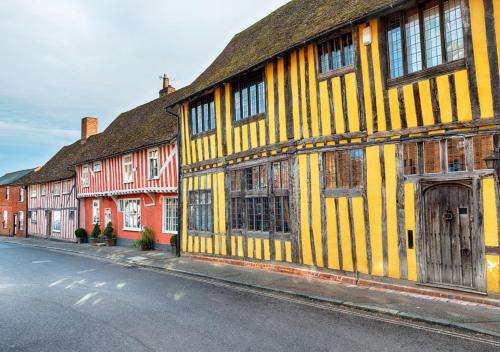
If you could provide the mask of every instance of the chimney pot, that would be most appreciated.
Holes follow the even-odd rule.
[[[164,96],[172,93],[175,92],[175,88],[174,87],[170,85],[170,81],[167,75],[165,73],[163,76],[163,87],[160,91],[159,93],[160,97],[162,97]]]
[[[96,117],[86,117],[82,119],[81,128],[81,144],[85,144],[89,137],[93,136],[93,135],[97,134],[98,128],[98,118]]]

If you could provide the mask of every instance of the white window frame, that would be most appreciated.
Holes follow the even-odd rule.
[[[124,199],[123,218],[123,229],[127,231],[142,231],[142,225],[141,220],[142,222],[141,213],[141,200],[138,198],[132,198],[128,199]],[[135,227],[127,226],[127,217],[131,215],[136,215],[138,220],[137,221],[137,226]],[[128,204],[136,201],[137,205],[137,213],[135,214],[131,214],[128,210]]]
[[[67,180],[62,182],[62,194],[70,194],[71,192],[71,181],[69,180]],[[66,187],[67,185],[67,189],[66,191]]]
[[[41,186],[40,184],[40,190],[41,188],[40,195],[42,196],[46,196],[46,190],[47,186],[46,184],[42,184]]]
[[[109,222],[112,222],[112,215],[111,208],[104,208],[104,226],[107,226]]]
[[[8,212],[9,211],[5,210],[3,212],[3,228],[6,229],[8,228]]]
[[[59,210],[56,210],[52,211],[52,221],[51,225],[52,229],[51,230],[56,233],[61,233],[61,211]],[[57,220],[56,218],[56,214],[58,218]]]
[[[38,214],[36,210],[32,210],[34,211],[31,211],[31,215],[30,218],[32,224],[37,224],[37,214]]]
[[[151,180],[155,180],[160,178],[160,165],[159,148],[148,149],[148,164],[147,162],[148,168],[148,179]],[[156,165],[155,170],[156,172],[153,171],[151,164],[151,162],[156,160]]]
[[[178,234],[178,198],[170,196],[163,197],[162,224],[162,233],[171,234]]]
[[[10,188],[8,185],[6,188],[6,200],[9,200],[10,198]]]
[[[37,196],[37,191],[36,187],[37,187],[36,185],[32,185],[31,187],[30,185],[30,197],[32,198],[36,198]]]
[[[129,155],[124,155],[122,158],[122,167],[123,183],[133,183],[134,181],[134,174],[133,159],[133,155],[131,154],[127,154]],[[129,169],[130,173],[126,170]]]
[[[24,229],[24,213],[23,211],[19,211],[18,213],[19,229],[21,231],[25,230]]]
[[[24,189],[23,187],[19,187],[19,200],[20,202],[24,202]]]
[[[82,170],[81,181],[82,187],[86,188],[90,187],[90,166],[88,165],[84,165],[82,166]]]
[[[95,161],[93,164],[93,171],[96,172],[101,172],[102,170],[102,162],[100,161]]]
[[[93,200],[92,203],[92,223],[93,225],[98,224],[100,225],[100,204],[99,200]]]
[[[51,189],[53,196],[59,196],[61,195],[62,183],[60,182],[56,182],[51,185]]]

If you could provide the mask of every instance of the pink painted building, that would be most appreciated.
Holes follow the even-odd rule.
[[[139,238],[144,227],[148,226],[156,233],[155,241],[158,247],[168,247],[172,235],[177,234],[178,212],[177,186],[178,182],[177,147],[177,116],[165,110],[170,95],[166,94],[159,98],[122,114],[110,124],[108,128],[101,133],[89,138],[82,150],[81,157],[76,164],[77,196],[80,202],[80,225],[90,233],[96,223],[103,229],[107,223],[112,222],[119,245],[132,245],[132,241]],[[172,89],[166,90],[170,93]]]

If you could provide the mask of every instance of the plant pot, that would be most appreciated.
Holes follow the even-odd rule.
[[[107,238],[106,241],[107,246],[116,246],[116,238]]]
[[[97,245],[97,244],[99,240],[98,238],[91,237],[90,241],[91,245]]]
[[[172,254],[176,254],[177,253],[176,246],[175,245],[171,245],[171,252]]]
[[[148,244],[141,244],[141,251],[148,251],[152,250],[152,245]]]

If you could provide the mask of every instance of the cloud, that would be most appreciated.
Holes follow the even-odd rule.
[[[81,118],[85,116],[99,116],[101,130],[122,112],[156,98],[161,84],[158,76],[167,72],[173,79],[173,85],[179,88],[188,84],[204,70],[237,32],[241,31],[286,2],[288,0],[251,0],[234,2],[234,0],[193,0],[181,2],[170,0],[50,0],[1,0],[0,5],[0,34],[2,32],[0,64],[0,174],[21,164],[12,161],[12,153],[25,164],[43,164],[59,148],[77,138]]]

